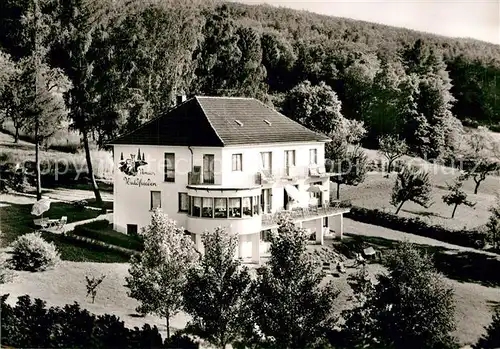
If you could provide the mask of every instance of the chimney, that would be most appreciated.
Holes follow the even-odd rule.
[[[186,101],[186,95],[177,95],[176,98],[176,106],[181,104],[182,103]]]

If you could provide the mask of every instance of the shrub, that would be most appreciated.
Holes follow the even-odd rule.
[[[64,348],[160,348],[164,347],[161,336],[156,326],[144,325],[142,329],[137,328],[131,329],[126,328],[121,320],[113,315],[108,314],[97,316],[83,309],[76,303],[61,308],[57,307],[46,308],[46,303],[39,299],[31,300],[29,296],[19,297],[15,306],[11,306],[5,302],[9,296],[4,294],[1,298],[1,346],[10,346],[18,348],[24,348],[28,347],[35,348],[53,348],[57,347]],[[194,348],[185,342],[178,341],[176,348]]]
[[[12,245],[13,249],[13,254],[9,261],[14,268],[18,270],[33,271],[42,271],[55,266],[60,260],[60,256],[56,249],[55,245],[44,240],[39,232],[35,232],[29,234],[23,235],[16,239]]]
[[[500,347],[500,307],[497,307],[495,312],[493,315],[492,321],[486,328],[486,332],[478,341],[473,347],[475,349],[494,349]]]
[[[132,236],[117,232],[113,230],[108,220],[99,220],[89,223],[75,226],[73,233],[75,235],[81,236],[104,242],[108,244],[126,248],[132,250],[141,251],[143,248],[143,244],[142,239],[138,236]]]
[[[408,218],[398,216],[392,213],[381,211],[377,209],[370,209],[353,206],[350,212],[345,214],[345,217],[358,221],[370,224],[377,225],[388,228],[427,237],[457,245],[474,248],[483,247],[487,236],[484,232],[473,230],[450,230],[438,225],[430,225],[426,223],[418,218]]]

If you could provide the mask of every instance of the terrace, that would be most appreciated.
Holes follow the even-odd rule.
[[[277,212],[269,214],[262,214],[262,229],[264,230],[276,228],[282,216],[287,214],[296,223],[302,222],[349,212],[351,205],[351,201],[339,201],[335,200],[321,207],[314,205],[310,205],[307,207],[299,208],[295,208],[291,210],[286,210],[282,209]]]

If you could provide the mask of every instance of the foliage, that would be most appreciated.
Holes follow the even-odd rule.
[[[445,283],[442,277],[434,269],[432,261],[427,255],[422,255],[409,243],[403,242],[385,256],[385,262],[389,273],[377,275],[377,283],[371,287],[355,288],[356,292],[361,292],[366,300],[347,315],[346,323],[344,329],[354,345],[366,344],[370,347],[399,348],[457,348],[456,340],[450,334],[455,328],[453,291]]]
[[[379,150],[380,154],[384,156],[388,160],[387,171],[389,174],[392,170],[392,166],[395,161],[407,153],[408,148],[405,140],[402,140],[395,136],[391,135],[386,135],[379,138]]]
[[[357,186],[365,180],[368,169],[368,159],[364,151],[358,148],[354,148],[346,151],[345,158],[335,162],[327,159],[325,164],[329,172],[339,173],[331,177],[331,181],[337,184],[337,201],[340,197],[340,185],[344,184],[352,186]]]
[[[334,90],[323,82],[314,86],[309,81],[305,81],[296,86],[286,94],[285,99],[282,105],[282,112],[296,121],[313,130],[329,135],[334,132],[334,128],[340,121],[344,119],[341,113],[341,103]]]
[[[397,207],[396,212],[397,215],[405,202],[411,201],[426,208],[430,207],[431,203],[431,186],[428,172],[411,166],[405,166],[398,174],[391,196],[391,204],[396,207]]]
[[[238,242],[237,236],[229,234],[220,227],[211,232],[204,233],[203,238],[205,249],[199,265],[190,270],[187,277],[187,282],[184,293],[184,309],[192,318],[187,327],[188,331],[206,340],[218,348],[225,348],[229,344],[239,339],[246,315],[243,311],[244,307],[244,298],[250,283],[250,276],[246,267],[242,267],[240,262],[235,258]]]
[[[18,270],[33,271],[33,272],[46,270],[55,266],[60,260],[60,255],[55,245],[44,240],[39,232],[35,232],[19,236],[12,244],[12,256],[9,261],[13,267]]]
[[[486,226],[489,239],[492,244],[494,249],[500,249],[500,200],[497,204],[490,209],[491,215]]]
[[[475,349],[494,349],[500,347],[500,307],[497,307],[494,313],[492,318],[492,322],[486,327],[486,332],[478,341],[473,347]]]
[[[68,347],[75,348],[155,348],[169,347],[163,345],[161,336],[156,326],[152,327],[146,324],[141,328],[128,329],[116,316],[107,314],[96,316],[81,308],[76,302],[71,305],[66,305],[62,308],[56,307],[46,308],[46,303],[39,299],[31,300],[29,296],[19,296],[16,306],[12,306],[6,303],[8,295],[3,295],[1,299],[1,344],[7,346],[21,348],[29,347],[34,348]],[[190,346],[179,346],[179,348],[190,348]]]
[[[477,194],[480,184],[485,180],[487,176],[492,174],[500,169],[500,163],[496,160],[492,158],[495,154],[495,148],[497,145],[493,140],[487,127],[479,127],[477,132],[471,134],[467,139],[468,148],[463,156],[462,161],[464,168],[464,173],[460,178],[466,180],[472,177],[475,183],[474,194]]]
[[[247,314],[249,319],[246,336],[247,346],[251,343],[255,343],[265,347],[282,348],[303,348],[314,347],[324,340],[326,331],[332,328],[334,321],[332,317],[332,301],[338,294],[331,282],[321,286],[324,275],[319,268],[318,264],[306,253],[307,234],[301,229],[296,227],[291,221],[285,218],[280,223],[277,234],[271,236],[270,260],[257,270],[257,278],[253,281],[248,303],[249,309]]]
[[[0,285],[3,284],[10,282],[13,280],[14,275],[10,267],[9,263],[4,256],[0,256]]]
[[[91,276],[90,278],[87,274],[85,277],[86,281],[86,285],[87,291],[86,297],[92,296],[92,303],[94,303],[97,292],[98,287],[102,282],[106,276],[107,275],[102,275],[99,277]]]
[[[184,234],[183,230],[177,227],[175,221],[171,220],[159,208],[152,213],[151,223],[141,231],[140,235],[144,240],[144,249],[139,258],[133,257],[130,264],[129,274],[126,278],[126,286],[130,289],[129,296],[139,301],[138,312],[142,314],[151,313],[166,319],[167,325],[167,337],[170,337],[169,321],[171,317],[177,314],[182,306],[182,294],[185,288],[187,272],[198,258],[192,240]]]
[[[362,222],[381,226],[387,228],[407,232],[417,235],[423,236],[442,241],[461,246],[476,248],[480,248],[484,247],[487,237],[484,231],[468,230],[450,230],[438,225],[431,225],[418,218],[410,218],[398,216],[393,213],[381,211],[376,209],[374,210],[353,206],[345,216],[351,219]]]
[[[451,218],[455,218],[454,217],[456,210],[459,205],[465,205],[470,207],[474,207],[476,203],[471,202],[467,200],[467,193],[461,189],[463,185],[463,181],[458,180],[452,185],[448,185],[448,189],[450,192],[442,197],[444,203],[448,205],[454,205],[454,206]]]

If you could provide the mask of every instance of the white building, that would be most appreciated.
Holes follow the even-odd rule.
[[[114,194],[114,229],[126,233],[133,233],[150,223],[151,210],[159,206],[191,235],[198,250],[203,253],[202,233],[220,226],[238,234],[240,241],[238,256],[259,262],[261,250],[261,236],[265,238],[265,232],[277,227],[278,212],[288,209],[296,223],[311,231],[318,243],[323,243],[324,233],[332,231],[340,238],[343,232],[343,213],[350,211],[329,199],[329,174],[325,173],[324,153],[327,137],[312,131],[286,117],[257,100],[248,98],[195,97],[186,101],[182,100],[177,106],[165,114],[118,138],[113,141],[115,165]]]

